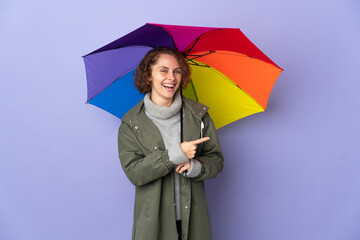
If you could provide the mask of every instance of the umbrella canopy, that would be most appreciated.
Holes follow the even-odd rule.
[[[192,68],[191,82],[183,92],[184,96],[209,106],[209,112],[217,129],[239,119],[258,112],[265,111],[271,90],[276,80],[283,70],[263,53],[237,28],[218,28],[183,26],[156,24],[148,23],[132,32],[84,56],[87,77],[88,95],[87,102],[97,106],[115,115],[120,118],[143,97],[134,86],[133,75],[137,66],[148,51],[155,47],[164,46],[176,49],[183,53]]]

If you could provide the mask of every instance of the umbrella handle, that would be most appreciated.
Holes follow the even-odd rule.
[[[182,103],[180,111],[180,135],[181,141],[180,141],[182,144],[183,140],[183,101],[182,99]],[[182,89],[180,86],[180,91],[181,99],[183,98]]]

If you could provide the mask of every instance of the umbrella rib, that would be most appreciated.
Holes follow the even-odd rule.
[[[191,78],[190,85],[191,83],[192,87],[194,94],[195,97],[197,102],[199,102],[199,101],[196,91],[195,87]]]
[[[194,58],[190,58],[186,57],[188,59],[194,60],[195,59],[208,55],[212,53],[216,53],[215,52],[214,50],[210,50],[210,51],[204,54],[189,55],[186,55]]]
[[[188,56],[188,55],[194,47],[199,40],[201,36],[197,37],[199,38],[196,38],[192,46],[182,54],[186,55],[185,56],[185,57]]]
[[[187,58],[188,62],[189,60],[189,65],[193,65],[201,67],[211,67],[209,65],[205,64],[201,64],[196,61],[192,60],[194,59]]]
[[[195,46],[196,44],[200,39],[201,38],[210,33],[214,32],[215,31],[219,31],[223,29],[214,29],[216,30],[212,30],[204,33],[195,39],[194,43],[193,44],[189,49],[182,53],[186,56],[188,56],[188,55]]]
[[[155,48],[157,46],[152,45],[142,44],[129,44],[120,46],[110,49],[108,49],[96,52],[95,51],[91,53],[87,54],[81,57],[83,57],[83,58],[88,56],[91,55],[92,55],[104,52],[111,50],[119,49],[121,48],[132,47],[136,46],[147,47]],[[104,47],[106,47],[105,45]]]
[[[174,45],[175,49],[179,51],[178,47],[177,47],[174,39],[170,31],[163,27],[164,26],[158,26],[165,31],[166,32],[167,32],[170,37],[171,37],[173,45]]]

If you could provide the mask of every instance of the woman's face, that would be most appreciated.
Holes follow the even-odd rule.
[[[181,71],[180,66],[178,62],[175,57],[169,54],[160,54],[158,58],[157,63],[151,67],[151,76],[148,80],[152,82],[151,83],[152,88],[151,99],[155,104],[160,105],[167,106],[171,106],[175,94],[180,85],[181,81]]]

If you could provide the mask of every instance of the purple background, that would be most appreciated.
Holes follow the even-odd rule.
[[[220,1],[86,1],[8,1],[0,1],[0,240],[129,239],[131,235],[134,189],[123,173],[117,156],[117,133],[120,120],[104,111],[86,103],[86,88],[85,71],[82,56],[149,22],[169,24],[218,27],[239,27],[260,49],[285,70],[276,83],[268,102],[268,112],[256,114],[226,126],[218,131],[226,161],[223,173],[215,180],[207,181],[207,192],[215,239],[274,240],[360,240],[360,193],[359,114],[358,110],[360,82],[357,70],[360,65],[360,4],[358,0],[318,1],[259,0],[251,1],[224,0]]]

